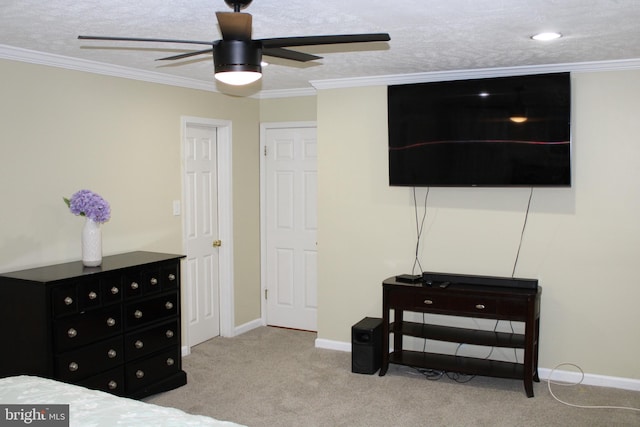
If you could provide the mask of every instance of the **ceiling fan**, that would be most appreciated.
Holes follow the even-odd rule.
[[[160,42],[207,45],[211,47],[162,58],[157,60],[177,60],[204,54],[213,54],[215,73],[216,79],[228,84],[237,85],[249,84],[261,78],[261,63],[263,55],[304,62],[322,58],[318,56],[288,49],[289,47],[332,44],[389,41],[391,37],[386,33],[381,33],[287,37],[259,39],[252,40],[252,15],[240,11],[248,7],[252,0],[225,0],[226,4],[232,8],[234,12],[215,12],[222,36],[221,40],[207,41],[126,37],[92,36],[79,35],[77,39],[92,40],[125,41]]]

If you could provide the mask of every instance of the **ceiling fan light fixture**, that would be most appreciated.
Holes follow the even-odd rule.
[[[250,84],[260,79],[263,75],[259,72],[251,71],[225,71],[221,72],[215,72],[215,78],[223,83],[230,85],[239,86]]]
[[[260,79],[262,75],[261,60],[262,62],[262,49],[260,43],[252,41],[238,40],[219,40],[214,47],[213,57],[215,73],[215,78],[224,83],[237,86],[250,84]]]

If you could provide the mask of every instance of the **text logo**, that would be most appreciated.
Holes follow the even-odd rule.
[[[69,427],[69,404],[63,404],[39,405],[19,404],[13,404],[9,405],[0,405],[0,427],[30,426],[45,427]]]

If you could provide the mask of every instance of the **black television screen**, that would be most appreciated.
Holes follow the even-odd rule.
[[[569,73],[546,74],[437,82],[388,86],[389,179],[390,186],[571,186],[570,104],[571,94]]]

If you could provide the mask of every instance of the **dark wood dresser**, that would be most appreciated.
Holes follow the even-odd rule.
[[[186,375],[181,366],[180,279],[180,259],[185,256],[141,251],[104,257],[101,267],[84,267],[80,261],[0,274],[0,329],[5,348],[0,353],[0,377],[24,374],[51,378],[133,398],[140,398],[186,384]]]

